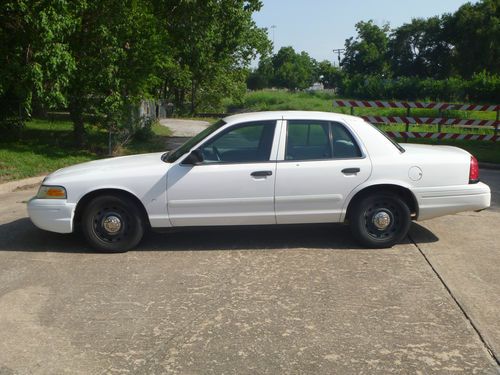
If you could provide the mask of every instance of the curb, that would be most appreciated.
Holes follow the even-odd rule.
[[[0,194],[4,194],[13,192],[17,190],[23,190],[28,189],[36,185],[40,184],[45,176],[38,176],[19,180],[17,180],[0,184]]]

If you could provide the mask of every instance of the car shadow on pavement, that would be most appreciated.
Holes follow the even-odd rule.
[[[433,243],[439,241],[439,238],[435,234],[425,227],[417,223],[413,222],[410,228],[409,233],[409,238],[415,243]]]
[[[254,250],[307,248],[341,250],[366,250],[356,243],[352,236],[348,226],[327,224],[299,225],[253,227],[197,228],[173,230],[168,232],[159,233],[151,231],[147,233],[137,250],[142,251],[198,251],[221,250]],[[81,235],[75,234],[59,234],[40,230],[33,225],[27,217],[0,226],[0,251],[51,252],[78,253],[97,253],[93,249],[86,245]],[[439,239],[430,231],[416,223],[412,223],[411,234],[413,242],[434,242]],[[404,239],[407,244],[409,239]]]

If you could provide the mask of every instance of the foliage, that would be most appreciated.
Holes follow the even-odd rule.
[[[318,73],[317,62],[313,59],[305,52],[298,53],[291,47],[282,47],[276,54],[271,57],[265,57],[260,60],[258,68],[251,72],[247,80],[248,88],[255,90],[267,87],[285,88],[294,91],[298,89],[304,89],[312,85],[318,77]]]
[[[161,48],[163,40],[153,8],[147,0],[132,0],[119,2],[112,0],[103,0],[98,2],[79,2],[75,12],[80,22],[71,37],[69,44],[71,52],[75,59],[75,67],[68,86],[69,108],[71,117],[74,124],[77,143],[82,145],[84,133],[84,114],[93,114],[94,122],[119,134],[120,143],[126,142],[140,126],[140,119],[134,115],[132,108],[137,106],[141,98],[147,97],[157,82],[156,74],[160,68],[160,61],[163,54]]]
[[[474,74],[471,80],[467,81],[466,91],[469,101],[474,102],[489,102],[500,103],[500,74],[491,74],[485,71]]]
[[[259,62],[258,68],[250,72],[247,79],[247,85],[248,89],[253,90],[261,90],[265,88],[272,87],[272,82],[274,79],[274,70],[271,58],[267,56],[262,56]]]
[[[292,110],[297,109],[323,111],[332,111],[332,106],[333,94],[322,93],[318,92],[296,92],[294,93],[286,91],[256,91],[247,93],[239,103],[230,102],[225,104],[229,108],[237,106],[249,110],[259,111],[270,110]]]
[[[339,95],[346,97],[364,99],[388,99],[411,100],[424,100],[479,103],[484,102],[500,102],[500,76],[483,72],[474,75],[471,80],[465,80],[459,77],[454,77],[440,80],[429,78],[421,79],[417,77],[401,77],[393,79],[384,79],[377,76],[366,76],[358,75],[345,78],[339,91]]]
[[[326,88],[335,88],[337,93],[345,97],[365,99],[391,99],[412,100],[419,99],[500,103],[498,81],[500,67],[500,0],[481,0],[473,4],[468,3],[459,8],[455,13],[423,19],[413,19],[409,22],[391,30],[388,25],[377,26],[372,20],[356,24],[357,35],[346,40],[344,58],[341,62],[341,69],[336,69],[329,61],[313,62],[315,68],[312,78],[308,70],[295,70],[292,78],[290,63],[284,65],[282,61],[294,61],[296,53],[290,48],[281,49],[276,55],[261,59],[258,68],[250,73],[247,83],[249,89],[258,90],[271,87],[285,88],[308,87],[295,83],[318,81],[323,83]],[[287,68],[282,73],[276,69],[276,61]],[[284,85],[285,81],[292,82]]]
[[[0,122],[11,122],[18,124],[31,115],[34,103],[51,108],[66,104],[65,88],[68,83],[70,75],[74,70],[74,60],[68,47],[67,39],[76,26],[77,21],[71,12],[72,5],[68,0],[34,2],[27,0],[8,0],[2,2],[0,9]]]
[[[387,76],[389,70],[388,51],[388,46],[389,40],[388,33],[390,29],[387,24],[380,27],[376,25],[371,20],[366,22],[359,22],[355,25],[358,35],[356,39],[352,37],[346,40],[345,45],[345,54],[343,59],[341,65],[347,74],[360,74],[371,75],[375,74]]]
[[[274,85],[279,88],[286,88],[290,90],[303,89],[307,88],[314,82],[315,78],[316,63],[306,52],[296,53],[292,47],[282,47],[272,59],[272,64],[274,73],[273,82]]]
[[[475,74],[484,71],[494,74],[500,73],[500,8],[500,0],[481,0],[474,4],[467,3],[460,7],[455,13],[423,19],[416,19],[395,29],[387,36],[389,29],[387,25],[379,27],[371,21],[361,22],[356,25],[358,37],[348,39],[345,44],[346,52],[342,64],[346,73],[350,75],[382,75],[386,77],[411,77],[444,79],[457,75],[468,80]]]
[[[318,63],[316,72],[316,76],[318,77],[319,82],[323,83],[323,84],[326,89],[332,89],[337,88],[341,86],[344,74],[342,70],[337,67],[333,66],[327,59]]]
[[[55,108],[68,109],[73,123],[76,143],[81,146],[85,140],[85,118],[91,118],[94,124],[117,133],[120,143],[126,142],[132,137],[146,134],[143,121],[133,114],[140,100],[151,97],[173,101],[180,110],[189,102],[191,111],[195,111],[199,101],[203,101],[205,107],[215,108],[225,96],[241,97],[244,92],[248,65],[257,55],[269,51],[270,45],[265,29],[258,28],[251,15],[262,7],[260,0],[100,0],[46,0],[42,1],[8,0],[3,2],[0,11],[0,120],[3,132],[10,132],[36,109],[40,112]]]
[[[206,107],[216,107],[224,96],[242,96],[247,72],[246,68],[257,55],[267,53],[271,47],[265,29],[258,28],[252,18],[252,13],[260,10],[262,3],[257,0],[194,0],[190,1],[164,0],[158,2],[159,12],[162,16],[167,37],[167,43],[170,47],[168,64],[163,76],[163,86],[161,96],[173,101],[181,109],[186,102],[190,101],[190,112],[195,112],[199,101],[203,102]]]
[[[494,74],[500,74],[500,0],[482,0],[474,4],[467,3],[460,7],[458,11],[451,15],[445,15],[443,18],[444,28],[448,35],[449,40],[454,49],[453,63],[461,77],[470,78],[474,73],[478,73],[484,70]]]
[[[450,76],[452,72],[452,48],[448,41],[443,25],[443,20],[439,17],[432,17],[428,19],[414,19],[409,23],[401,26],[393,31],[390,38],[388,51],[393,75],[397,77],[404,76],[409,77],[414,76],[422,78],[432,77],[433,78],[445,78]]]

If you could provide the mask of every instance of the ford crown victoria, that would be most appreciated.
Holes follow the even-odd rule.
[[[477,160],[466,151],[453,147],[396,143],[375,127],[356,117],[331,113],[286,111],[238,114],[219,121],[171,152],[120,157],[89,162],[61,169],[46,177],[37,194],[28,204],[30,219],[41,229],[61,233],[70,233],[79,229],[91,245],[101,250],[111,252],[125,251],[137,246],[147,229],[200,226],[258,225],[309,223],[348,223],[356,240],[365,246],[374,248],[389,247],[402,240],[407,233],[412,220],[423,220],[467,210],[482,210],[490,206],[490,188],[480,181]]]

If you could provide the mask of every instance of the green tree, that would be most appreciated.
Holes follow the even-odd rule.
[[[454,53],[454,65],[460,74],[466,78],[470,78],[473,74],[484,70],[493,73],[500,74],[500,0],[482,0],[475,4],[468,3],[460,7],[458,11],[451,15],[444,16],[444,29],[453,47]]]
[[[170,57],[172,57],[172,63],[164,72],[164,97],[173,98],[178,105],[182,105],[188,96],[191,103],[191,112],[195,112],[199,99],[209,100],[216,103],[224,96],[243,95],[248,65],[257,55],[266,53],[270,48],[266,30],[257,27],[251,16],[263,6],[260,0],[164,0],[157,3],[165,22]]]
[[[286,88],[291,90],[302,89],[309,87],[315,81],[316,61],[309,56],[306,52],[296,53],[292,47],[282,47],[277,54],[272,57],[273,75],[272,83],[277,87]]]
[[[337,67],[333,66],[329,60],[325,60],[318,63],[316,75],[319,82],[323,83],[324,87],[330,89],[337,88],[342,85],[343,74],[341,70]]]
[[[414,19],[409,23],[403,25],[394,30],[391,36],[389,44],[389,54],[391,62],[392,71],[395,76],[414,76],[424,78],[429,77],[441,79],[450,76],[452,72],[452,48],[448,41],[443,28],[443,23],[441,17],[433,17],[426,19]]]
[[[31,115],[34,101],[43,107],[50,108],[67,105],[65,90],[71,75],[75,68],[74,59],[68,47],[67,40],[77,24],[77,20],[72,13],[72,5],[67,0],[34,2],[27,0],[18,0],[14,1],[3,1],[0,10],[0,121],[13,117],[24,118]]]
[[[356,24],[356,28],[358,35],[355,40],[353,37],[346,40],[345,45],[346,52],[340,66],[349,74],[378,75],[387,75],[389,72],[388,47],[389,37],[388,38],[389,26],[387,24],[380,27],[374,24],[372,20],[365,22],[360,22]]]
[[[132,115],[132,110],[141,98],[147,97],[158,83],[157,74],[162,62],[162,35],[151,3],[146,0],[129,0],[125,1],[109,0],[96,1],[80,1],[75,3],[74,11],[79,21],[78,26],[72,34],[69,43],[70,50],[74,60],[74,67],[68,87],[68,94],[70,115],[74,125],[76,142],[80,145],[84,142],[84,123],[85,115],[93,115],[96,120],[105,127],[115,129],[123,128],[126,136],[130,136],[138,119]]]
[[[262,56],[259,61],[257,69],[252,70],[249,75],[247,79],[247,88],[251,90],[260,90],[266,88],[272,87],[272,81],[274,77],[274,71],[271,56]]]

